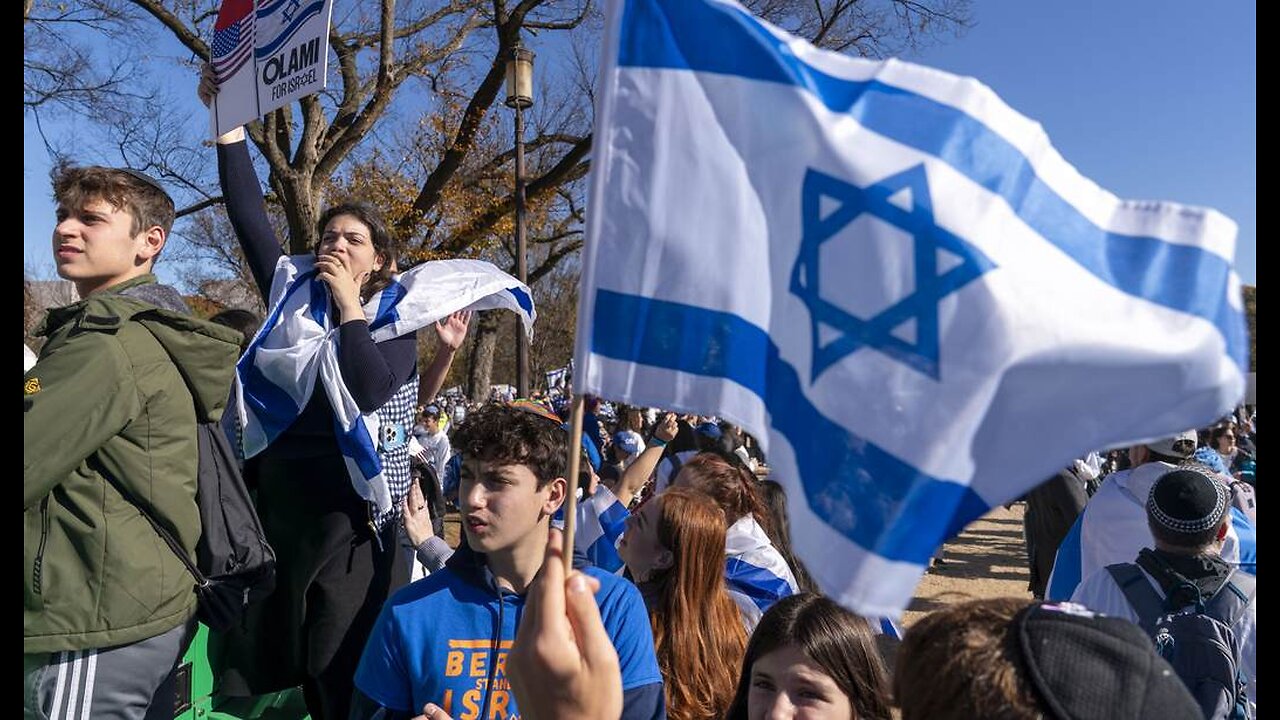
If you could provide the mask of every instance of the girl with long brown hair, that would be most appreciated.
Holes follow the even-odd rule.
[[[673,487],[649,502],[627,520],[627,528],[617,549],[643,593],[649,610],[658,662],[664,678],[668,718],[675,720],[709,720],[721,718],[732,700],[736,671],[745,650],[747,636],[734,602],[726,591],[723,558],[726,530],[724,514],[712,499],[695,490]]]
[[[761,615],[780,599],[796,593],[799,589],[791,568],[773,540],[769,511],[761,499],[755,478],[736,458],[728,458],[712,452],[704,452],[685,462],[676,478],[674,486],[691,488],[709,496],[718,504],[725,516],[727,525],[723,569],[730,595],[739,608],[744,623],[749,629],[754,628]]]

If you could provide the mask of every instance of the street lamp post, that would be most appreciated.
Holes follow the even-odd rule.
[[[515,110],[515,208],[516,214],[515,229],[517,276],[519,280],[527,285],[527,260],[525,218],[525,180],[523,111],[533,106],[532,77],[534,53],[518,45],[512,49],[505,68],[507,92],[505,104]],[[517,392],[519,397],[529,397],[529,349],[527,336],[518,323],[516,352],[517,370]]]

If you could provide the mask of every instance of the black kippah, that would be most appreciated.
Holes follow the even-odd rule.
[[[1167,473],[1159,478],[1152,487],[1147,504],[1147,511],[1152,520],[1172,532],[1191,535],[1201,533],[1217,526],[1226,512],[1228,503],[1227,490],[1221,483],[1205,474],[1194,470],[1180,469]]]

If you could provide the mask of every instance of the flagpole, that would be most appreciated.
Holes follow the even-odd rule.
[[[576,525],[576,514],[578,479],[582,449],[582,435],[584,404],[584,397],[579,394],[574,396],[572,403],[571,418],[570,441],[568,448],[567,496],[564,515],[564,558],[566,575],[572,571],[574,540]]]

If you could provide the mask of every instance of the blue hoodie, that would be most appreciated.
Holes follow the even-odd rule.
[[[435,702],[457,720],[503,719],[516,720],[520,715],[505,672],[505,663],[525,606],[525,597],[498,589],[482,555],[463,544],[442,570],[399,590],[385,605],[368,640],[355,677],[355,686],[372,700],[389,709],[417,714],[427,702]],[[666,717],[661,673],[658,667],[647,611],[637,588],[628,581],[590,566],[581,567],[582,556],[575,552],[575,565],[600,581],[601,588],[596,597],[604,624],[619,655],[624,695],[623,718],[627,720],[652,720]]]

